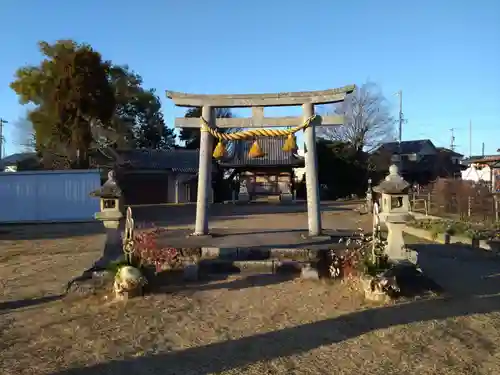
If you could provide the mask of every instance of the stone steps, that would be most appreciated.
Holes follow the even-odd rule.
[[[251,248],[233,248],[229,249],[219,248],[204,248],[202,251],[202,260],[215,260],[238,261],[251,261],[280,260],[309,260],[316,259],[318,255],[318,251],[302,249],[269,249],[261,248],[257,249]]]
[[[319,279],[318,266],[325,257],[320,253],[328,250],[320,249],[260,248],[202,248],[201,257],[197,264],[186,267],[186,278],[191,279],[197,277],[206,277],[210,275],[225,274],[295,274],[308,279]],[[328,248],[338,250],[346,249],[345,244],[333,244]],[[357,247],[354,243],[349,248]]]
[[[284,261],[288,260],[303,261],[314,261],[320,258],[320,252],[325,251],[325,249],[313,249],[291,248],[270,248],[266,247],[256,248],[213,248],[207,247],[201,249],[201,259],[204,260],[218,259],[234,261],[247,261],[270,260],[280,260]],[[346,249],[346,245],[335,243],[327,246],[329,250],[341,250]],[[356,248],[357,246],[353,242],[348,248]]]
[[[275,273],[300,273],[301,269],[311,264],[311,261],[285,260],[276,259],[254,260],[239,260],[217,259],[206,259],[199,262],[198,264],[200,271],[208,273],[235,273],[252,272]]]
[[[205,259],[200,261],[192,270],[186,269],[185,275],[189,278],[189,273],[197,272],[196,276],[192,277],[203,278],[210,277],[210,275],[218,275],[223,274],[228,275],[232,274],[249,275],[271,274],[282,275],[293,275],[311,279],[318,279],[319,275],[314,266],[316,262],[308,260],[290,260],[276,259],[254,260],[233,260],[216,258],[218,259]]]

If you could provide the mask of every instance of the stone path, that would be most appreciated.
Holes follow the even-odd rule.
[[[307,230],[308,226],[306,204],[302,202],[288,205],[267,203],[257,203],[245,205],[217,204],[210,206],[209,215],[209,229],[227,229],[251,231],[261,230]],[[194,228],[196,206],[192,205],[178,206],[132,207],[135,223],[152,223],[172,229],[190,229]],[[335,230],[342,229],[357,229],[360,225],[368,228],[366,224],[370,224],[369,215],[361,215],[353,210],[360,204],[351,202],[321,202],[322,228]]]
[[[366,231],[370,230],[371,218],[367,215],[361,215],[354,210],[358,204],[348,203],[333,202],[322,204],[322,226],[326,234],[334,238],[307,238],[307,209],[304,203],[299,203],[291,205],[269,204],[231,205],[212,205],[212,214],[210,222],[210,231],[214,237],[188,237],[193,230],[194,217],[194,207],[187,206],[179,207],[134,208],[133,213],[136,223],[152,221],[168,230],[159,242],[166,246],[190,248],[211,247],[223,249],[242,248],[249,249],[256,248],[293,249],[297,248],[314,250],[328,248],[337,243],[340,237],[349,236],[360,228]]]
[[[294,231],[307,231],[307,209],[305,203],[299,202],[293,205],[265,204],[235,205],[229,204],[218,204],[210,206],[210,214],[209,225],[211,231],[253,234],[274,232],[278,233]],[[39,224],[37,225],[13,225],[0,228],[0,240],[45,239],[52,239],[99,234],[104,234],[103,224],[97,221],[90,223]],[[154,225],[164,227],[168,230],[185,230],[187,234],[193,231],[195,220],[196,205],[185,205],[171,206],[133,207],[133,214],[136,226],[141,227]],[[360,203],[344,202],[325,202],[321,204],[323,228],[338,231],[346,230],[351,231],[361,227],[366,231],[370,230],[371,218],[367,215],[360,215],[354,210]]]

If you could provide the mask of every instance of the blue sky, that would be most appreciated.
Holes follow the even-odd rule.
[[[403,89],[404,113],[408,121],[403,130],[403,139],[431,138],[438,147],[450,144],[450,128],[455,128],[457,150],[469,155],[469,120],[472,120],[472,154],[481,153],[481,143],[485,142],[486,153],[495,153],[500,146],[500,0],[441,0],[437,1],[355,0],[346,1],[320,0],[301,1],[295,0],[254,0],[246,2],[230,0],[196,1],[151,0],[133,1],[116,0],[75,2],[55,0],[49,2],[2,0],[0,4],[2,53],[0,59],[0,117],[10,121],[4,132],[7,139],[6,154],[18,151],[13,123],[25,112],[9,85],[16,69],[25,64],[38,64],[41,58],[36,43],[40,40],[53,41],[69,38],[89,43],[106,58],[120,64],[127,64],[143,76],[146,86],[156,88],[161,95],[166,122],[172,125],[174,116],[182,114],[182,110],[174,108],[164,96],[165,89],[197,93],[248,93],[313,90],[332,88],[354,83],[361,84],[369,79],[379,84],[392,105],[396,116],[398,99],[391,94]],[[286,114],[281,108],[278,115]]]

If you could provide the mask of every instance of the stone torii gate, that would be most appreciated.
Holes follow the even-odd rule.
[[[165,95],[179,107],[202,107],[202,118],[175,118],[175,126],[182,128],[203,128],[203,120],[212,128],[258,128],[294,126],[313,117],[315,113],[313,105],[320,104],[337,103],[345,100],[346,95],[351,93],[356,89],[355,85],[350,85],[345,87],[321,91],[274,93],[270,94],[205,95],[191,94],[171,91],[167,91]],[[320,236],[322,231],[321,220],[318,177],[318,166],[316,150],[316,141],[315,126],[338,126],[344,124],[344,116],[330,115],[328,116],[316,116],[304,130],[304,138],[307,151],[305,155],[305,164],[309,236],[313,237]],[[209,190],[211,186],[212,146],[213,136],[207,131],[202,131],[201,135],[195,230],[194,235],[200,236],[209,235],[208,220],[208,210]],[[279,106],[300,106],[303,110],[303,119],[299,117],[264,117],[264,108]],[[214,118],[213,108],[245,108],[252,107],[252,118]]]

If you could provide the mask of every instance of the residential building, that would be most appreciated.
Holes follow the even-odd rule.
[[[371,154],[371,159],[377,170],[386,172],[390,164],[397,163],[400,157],[401,162],[399,164],[401,174],[409,181],[424,184],[434,180],[439,177],[454,178],[460,178],[460,173],[463,168],[460,162],[464,156],[448,148],[436,147],[429,138],[421,140],[414,140],[398,142],[391,142],[383,144]]]

